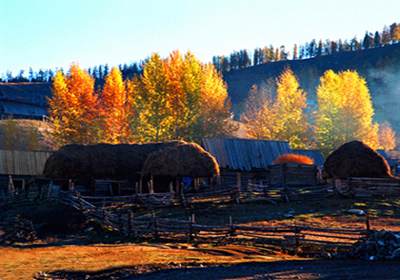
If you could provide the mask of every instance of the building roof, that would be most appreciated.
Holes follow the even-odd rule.
[[[313,159],[314,160],[314,164],[319,166],[322,167],[325,161],[320,150],[314,150],[296,149],[292,149],[292,152],[295,154],[303,155]]]
[[[249,171],[255,168],[260,168],[267,169],[270,164],[279,156],[285,154],[292,153],[292,152],[287,141],[272,141],[262,140],[242,139],[220,138],[202,138],[202,145],[206,151],[210,153],[217,161],[221,168],[227,168],[237,170],[242,170]]]
[[[377,152],[387,161],[388,165],[392,167],[396,165],[396,162],[390,158],[386,152],[384,151],[386,150],[379,149],[375,151]]]
[[[0,114],[29,117],[41,117],[47,114],[48,103],[47,102],[46,97],[51,97],[51,83],[0,83]]]

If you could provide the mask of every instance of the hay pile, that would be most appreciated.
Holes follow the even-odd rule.
[[[219,166],[214,157],[213,157],[200,146],[194,143],[188,143],[153,152],[149,155],[145,163],[141,173],[142,177],[153,175],[158,176],[187,177],[198,178],[203,177],[207,177],[211,178],[215,176],[219,175]]]
[[[359,141],[354,141],[344,144],[328,156],[324,164],[324,173],[330,178],[345,179],[349,177],[387,178],[393,177],[390,173],[390,169],[385,159],[374,150],[365,144]]]
[[[173,141],[156,144],[132,144],[134,145],[124,144],[115,145],[109,144],[101,144],[88,146],[80,145],[70,145],[64,146],[48,158],[44,167],[43,176],[47,178],[68,179],[87,179],[94,178],[98,179],[107,178],[135,178],[140,173],[149,154],[156,151],[165,149],[187,143],[180,141]]]
[[[284,154],[275,159],[273,163],[271,164],[290,163],[312,164],[314,164],[314,160],[311,158],[307,156],[296,154]]]

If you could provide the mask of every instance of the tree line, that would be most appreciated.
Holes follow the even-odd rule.
[[[241,119],[246,123],[246,131],[249,138],[264,140],[274,140],[289,141],[291,148],[310,149],[319,149],[325,157],[335,149],[347,142],[354,140],[362,141],[375,149],[393,149],[395,145],[395,134],[388,122],[380,124],[373,122],[374,111],[369,91],[365,80],[355,71],[350,70],[336,73],[329,69],[320,79],[320,84],[317,88],[317,108],[314,112],[307,104],[306,93],[301,89],[297,78],[290,69],[286,68],[282,74],[275,80],[269,79],[260,85],[253,85],[245,104],[245,109]]]
[[[367,31],[363,39],[359,40],[355,37],[350,40],[340,40],[335,41],[327,40],[324,41],[320,40],[318,42],[314,39],[302,45],[295,44],[293,50],[291,57],[294,60],[310,58],[338,53],[338,52],[362,50],[380,47],[400,42],[400,24],[393,23],[388,27],[386,24],[381,32],[377,31],[373,33]],[[283,45],[278,48],[272,45],[262,48],[255,48],[252,55],[248,50],[233,51],[229,56],[213,56],[212,63],[217,71],[224,73],[229,71],[248,67],[270,62],[280,61],[289,59],[290,53]],[[0,82],[18,83],[27,82],[51,82],[57,72],[60,71],[65,72],[62,68],[53,71],[50,69],[40,69],[36,73],[30,67],[27,78],[23,69],[15,77],[10,70],[0,78]],[[134,62],[130,64],[120,64],[118,67],[124,76],[140,75],[147,60],[139,62]],[[110,68],[108,64],[102,64],[87,69],[88,73],[97,79],[103,79],[109,74]]]
[[[173,140],[183,140],[192,141],[201,136],[209,137],[230,135],[236,128],[230,124],[230,103],[225,82],[212,64],[201,64],[190,51],[183,56],[178,51],[174,51],[164,60],[155,52],[143,65],[142,75],[124,80],[120,69],[114,67],[106,77],[103,87],[95,90],[95,78],[87,71],[81,69],[78,65],[74,64],[70,67],[68,74],[58,71],[54,79],[52,89],[53,97],[48,99],[50,118],[54,125],[54,139],[58,146],[69,144],[120,143],[134,143],[159,142]]]
[[[387,45],[398,43],[400,40],[400,24],[394,23],[389,26],[389,27],[385,25],[382,32],[378,32],[372,33],[367,31],[363,39],[359,40],[355,37],[350,40],[342,40],[340,39],[336,41],[326,40],[325,41],[319,40],[318,42],[314,39],[302,45],[295,44],[293,50],[291,57],[294,60],[312,58],[320,56],[333,54],[341,52],[362,50],[381,47]],[[286,50],[285,46],[283,45],[278,48],[276,48],[272,45],[261,48],[255,48],[252,57],[248,50],[233,51],[230,55],[214,56],[212,62],[217,70],[224,73],[229,71],[248,67],[270,62],[288,60],[290,56],[290,52]]]

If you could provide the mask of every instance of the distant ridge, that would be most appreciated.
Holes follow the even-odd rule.
[[[289,60],[266,63],[230,71],[224,74],[224,79],[228,86],[228,91],[233,104],[237,104],[243,102],[254,84],[258,85],[269,78],[277,78],[288,65],[297,77],[299,77],[300,87],[304,89],[309,94],[309,98],[315,97],[315,86],[317,86],[319,81],[319,77],[323,75],[325,71],[331,69],[336,72],[350,69],[355,70],[368,81],[368,70],[376,68],[379,63],[384,63],[387,56],[392,63],[398,63],[400,66],[400,43],[389,45],[378,48],[364,50],[340,52],[335,54],[321,56],[309,59],[295,60]],[[375,94],[370,87],[371,95]]]

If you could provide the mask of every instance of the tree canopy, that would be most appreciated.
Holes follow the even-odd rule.
[[[186,140],[190,141],[200,136],[229,136],[236,128],[230,124],[230,104],[226,86],[221,74],[217,72],[212,64],[203,65],[189,51],[184,57],[177,51],[173,51],[168,58],[163,59],[155,52],[143,66],[143,73],[139,76],[124,81],[120,70],[114,67],[105,78],[105,82],[98,92],[94,92],[94,79],[88,72],[83,70],[78,65],[72,64],[68,75],[58,72],[54,80],[52,89],[53,97],[48,100],[50,107],[49,114],[55,128],[54,137],[59,146],[73,143],[86,144],[103,142],[110,143],[128,143],[159,142],[173,140]]]
[[[357,72],[349,70],[347,71],[336,73],[329,69],[320,79],[321,85],[317,88],[318,110],[315,116],[315,137],[319,147],[325,155],[345,143],[354,140],[362,141],[375,149],[380,147],[377,133],[379,128],[378,124],[373,123],[373,118],[374,112],[368,88],[364,79],[359,76]]]

